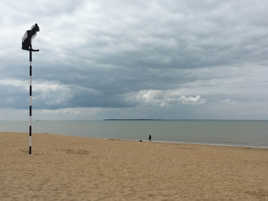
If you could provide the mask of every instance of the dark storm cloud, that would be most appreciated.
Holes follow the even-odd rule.
[[[55,2],[43,0],[32,2],[26,0],[15,3],[7,1],[1,1],[0,8],[3,17],[0,22],[2,29],[0,36],[4,38],[0,52],[1,63],[0,68],[0,93],[3,98],[0,103],[0,107],[25,108],[27,102],[19,101],[27,97],[23,93],[27,92],[26,80],[28,75],[27,53],[20,50],[20,41],[23,34],[36,20],[40,25],[41,31],[34,40],[33,46],[42,50],[34,56],[34,79],[37,85],[34,95],[36,108],[45,109],[77,108],[81,107],[115,108],[137,108],[150,103],[156,112],[160,106],[161,113],[180,110],[182,106],[189,103],[189,111],[184,113],[194,115],[199,104],[203,104],[203,108],[209,109],[209,105],[222,104],[228,105],[238,102],[242,104],[257,99],[264,102],[268,97],[261,95],[261,89],[266,86],[266,78],[262,76],[267,72],[268,36],[267,20],[268,16],[268,3],[264,1],[253,2],[249,0],[239,1],[195,1],[191,0],[143,1],[73,1]],[[10,80],[18,81],[25,84],[23,88],[10,82]],[[196,100],[197,105],[192,104]]]

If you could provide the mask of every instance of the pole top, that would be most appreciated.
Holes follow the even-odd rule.
[[[26,31],[22,39],[22,48],[23,50],[32,51],[39,51],[39,49],[33,49],[32,46],[32,37],[33,39],[36,35],[38,31],[39,33],[40,29],[40,28],[36,22],[31,28],[31,29]]]

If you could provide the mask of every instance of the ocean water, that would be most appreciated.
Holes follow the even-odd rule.
[[[170,121],[164,120],[117,120],[95,121],[45,121],[41,120],[39,121],[33,121],[33,133],[54,133],[73,136],[84,136],[102,138],[115,138],[135,140],[140,139],[147,140],[148,134],[150,133],[154,141],[180,142],[185,143],[218,144],[221,145],[246,146],[268,147],[268,121],[227,121],[195,120],[187,120],[183,121],[179,120]],[[0,121],[0,131],[21,132],[27,133],[28,123],[27,121]]]

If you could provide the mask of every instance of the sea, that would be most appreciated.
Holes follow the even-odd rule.
[[[37,120],[33,122],[33,133],[52,133],[70,136],[78,136],[100,138],[115,138],[125,140],[147,140],[150,133],[152,137],[152,140],[157,142],[180,143],[203,144],[234,146],[242,146],[251,147],[268,148],[268,121],[262,121],[258,120],[254,121],[250,120],[100,120],[96,121],[90,120],[72,120],[68,121],[62,120]],[[15,132],[28,133],[28,121],[0,121],[0,132],[6,131],[11,132]]]

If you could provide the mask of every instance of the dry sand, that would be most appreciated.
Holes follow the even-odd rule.
[[[166,144],[143,142],[134,142],[115,140],[95,139],[45,134],[34,134],[33,139],[33,156],[28,156],[27,151],[27,134],[0,133],[0,201],[37,201],[41,200],[48,201],[82,201],[86,200],[99,201],[106,201],[110,200],[119,201],[123,200],[168,201],[185,200],[189,201],[200,200],[212,201],[231,200],[268,201],[268,149],[239,148],[231,147],[223,147],[200,145]]]

